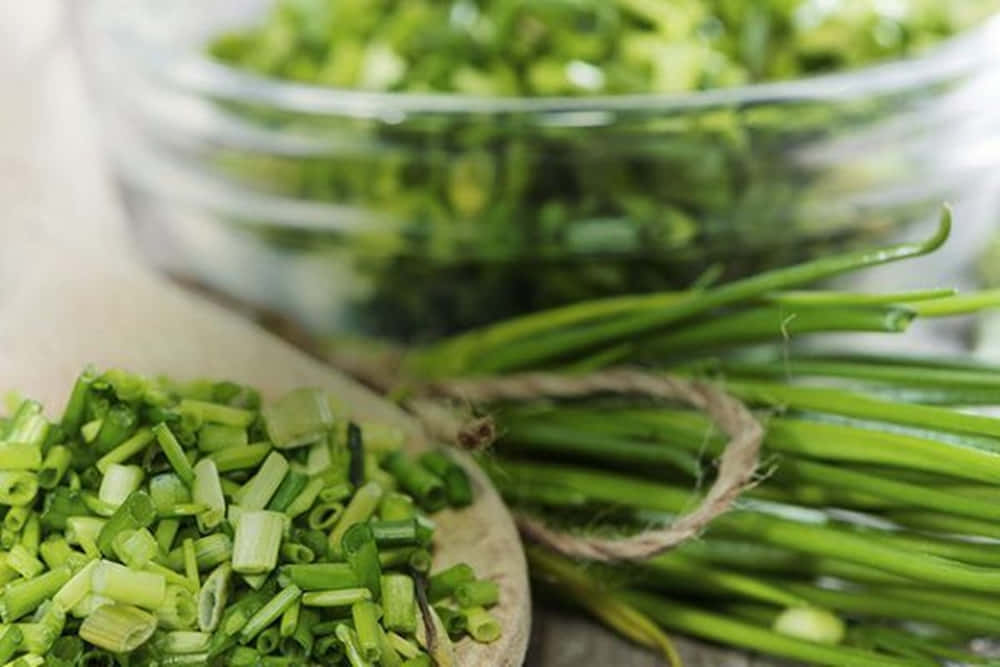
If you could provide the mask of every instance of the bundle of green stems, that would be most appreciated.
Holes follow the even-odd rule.
[[[937,234],[927,241],[835,256],[717,286],[706,283],[683,292],[594,301],[506,321],[412,353],[406,364],[411,373],[437,379],[544,370],[571,376],[618,364],[643,364],[651,374],[667,373],[715,382],[752,409],[766,428],[757,483],[698,538],[642,563],[579,562],[537,545],[528,547],[529,561],[539,591],[581,607],[630,638],[677,662],[664,630],[812,664],[850,666],[935,665],[945,661],[986,664],[968,648],[973,638],[997,636],[1000,626],[1000,508],[1000,421],[979,408],[1000,405],[1000,370],[966,361],[810,353],[797,346],[803,334],[834,332],[903,332],[915,318],[969,314],[1000,302],[996,291],[959,295],[942,289],[889,294],[851,294],[804,287],[826,278],[931,252],[946,240],[949,222],[946,210]],[[694,507],[712,479],[714,462],[727,443],[707,416],[697,411],[641,397],[603,395],[573,401],[548,399],[488,406],[504,436],[480,461],[516,512],[537,516],[567,532],[614,537],[665,524]]]

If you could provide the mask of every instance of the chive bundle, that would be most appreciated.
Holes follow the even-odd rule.
[[[938,290],[879,295],[802,290],[807,283],[874,265],[934,251],[947,237],[947,214],[937,236],[925,242],[836,256],[718,286],[701,286],[688,292],[629,297],[585,303],[502,322],[410,354],[410,372],[448,385],[448,378],[523,370],[592,371],[620,363],[643,362],[651,375],[663,372],[715,382],[754,410],[766,428],[760,480],[698,538],[641,563],[578,562],[535,544],[527,552],[537,591],[581,607],[626,636],[677,661],[664,629],[812,664],[874,666],[987,662],[969,651],[972,638],[997,636],[1000,611],[994,599],[1000,588],[1000,512],[994,503],[1000,478],[1000,419],[966,407],[1000,405],[1000,369],[969,362],[806,352],[797,345],[800,334],[850,330],[900,332],[917,316],[958,315],[997,305],[996,291],[960,296]],[[634,396],[597,396],[515,402],[511,399],[493,405],[502,439],[482,464],[515,511],[545,520],[551,526],[576,536],[616,537],[671,523],[698,503],[726,439],[703,413]],[[472,576],[460,568],[440,573],[427,590],[431,599],[447,590],[467,600],[490,592],[464,582]],[[475,396],[475,379],[457,385]],[[444,623],[462,623],[443,613]]]
[[[7,665],[293,665],[428,665],[461,636],[488,643],[499,636],[499,627],[486,608],[497,602],[496,584],[471,578],[449,601],[448,611],[473,620],[429,638],[425,627],[440,627],[435,608],[421,609],[435,528],[427,514],[449,505],[460,508],[472,500],[465,470],[444,453],[431,452],[414,459],[401,450],[405,437],[390,426],[348,422],[344,407],[321,390],[299,389],[262,408],[256,390],[229,382],[176,383],[164,378],[152,380],[118,370],[101,373],[89,368],[76,380],[61,422],[49,422],[36,401],[16,400],[8,417],[0,418],[0,664]]]

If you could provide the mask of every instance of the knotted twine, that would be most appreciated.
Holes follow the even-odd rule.
[[[645,560],[697,536],[717,517],[729,509],[736,498],[754,483],[765,429],[742,402],[709,383],[626,368],[615,368],[585,375],[562,375],[547,373],[526,373],[495,377],[453,380],[429,383],[419,387],[419,397],[407,401],[406,405],[422,423],[431,436],[471,449],[479,449],[492,442],[497,432],[490,417],[464,421],[438,399],[452,399],[474,404],[485,404],[500,401],[523,401],[544,398],[576,398],[603,393],[639,395],[665,400],[681,401],[707,414],[730,439],[720,458],[716,479],[697,507],[668,526],[649,528],[632,536],[611,538],[573,534],[553,529],[537,518],[515,512],[515,518],[522,533],[531,539],[569,557],[606,562]]]

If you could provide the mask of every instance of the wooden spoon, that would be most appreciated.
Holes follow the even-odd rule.
[[[420,429],[404,412],[342,375],[255,326],[154,276],[131,259],[126,244],[112,241],[98,253],[62,246],[57,238],[40,238],[29,229],[17,240],[6,234],[0,249],[0,389],[16,389],[43,402],[52,415],[60,414],[74,379],[88,362],[101,368],[118,367],[147,374],[166,373],[178,378],[225,378],[259,387],[267,399],[299,386],[322,386],[351,404],[358,418],[380,420],[406,428],[414,449],[428,446]],[[530,612],[526,565],[515,525],[494,488],[473,462],[463,455],[461,459],[474,480],[477,500],[473,506],[459,511],[448,510],[434,515],[439,527],[435,547],[435,568],[466,561],[482,576],[499,582],[501,603],[493,611],[504,629],[501,638],[490,645],[464,640],[456,644],[457,664],[518,666],[523,662],[528,636]]]

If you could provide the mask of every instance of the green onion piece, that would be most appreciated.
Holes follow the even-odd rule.
[[[368,482],[358,490],[352,498],[330,534],[329,538],[331,547],[334,553],[340,553],[342,540],[345,533],[355,524],[366,521],[374,514],[383,493],[382,489],[376,482]]]
[[[301,609],[301,600],[296,600],[294,604],[287,608],[283,614],[279,626],[279,630],[281,638],[286,638],[292,636],[299,624]]]
[[[332,459],[329,444],[327,439],[321,439],[310,446],[308,451],[305,470],[307,474],[314,476],[328,469],[332,464]]]
[[[3,520],[3,527],[8,530],[14,532],[20,532],[31,515],[32,511],[30,506],[16,506],[10,508]]]
[[[307,512],[312,508],[316,501],[325,484],[324,479],[317,477],[313,477],[308,479],[304,486],[288,505],[284,509],[285,513],[291,520]]]
[[[405,547],[380,550],[379,559],[380,563],[383,568],[394,568],[405,567],[421,573],[425,573],[429,571],[431,564],[431,557],[429,552],[425,548]]]
[[[57,445],[50,448],[45,457],[38,473],[38,484],[44,489],[50,490],[59,485],[68,470],[73,457],[72,451],[67,447],[63,445]]]
[[[72,516],[65,519],[66,530],[65,535],[68,543],[78,545],[83,548],[85,553],[95,556],[100,553],[97,547],[97,540],[108,521],[100,518],[83,516]]]
[[[32,512],[25,525],[22,531],[21,538],[21,544],[31,555],[37,555],[41,536],[41,529],[39,517],[36,513]]]
[[[343,514],[345,508],[342,504],[335,502],[329,503],[323,502],[314,506],[310,512],[307,521],[310,529],[319,530],[327,529],[336,524]]]
[[[427,598],[431,603],[435,603],[445,598],[452,596],[455,590],[459,585],[471,582],[476,580],[475,573],[470,565],[463,563],[459,563],[433,575],[428,580]]]
[[[388,452],[400,449],[405,443],[406,437],[404,431],[397,426],[381,422],[361,422],[360,426],[366,448],[371,451]]]
[[[314,644],[313,652],[313,656],[324,664],[328,664],[332,665],[341,664],[344,656],[344,650],[342,642],[334,635],[320,636]]]
[[[335,420],[326,392],[318,389],[303,388],[290,392],[275,402],[263,408],[262,414],[266,421],[268,436],[277,448],[292,448],[311,444],[325,437]]]
[[[342,552],[346,560],[365,587],[371,591],[375,600],[381,599],[381,568],[378,556],[378,551],[373,532],[369,524],[361,523],[356,523],[346,531],[341,543]]]
[[[139,569],[143,568],[159,554],[159,546],[156,540],[148,530],[144,528],[137,530],[124,530],[113,541],[113,550],[118,559],[130,568]]]
[[[355,631],[345,624],[339,624],[336,629],[336,636],[343,644],[345,654],[351,667],[371,667],[371,662],[365,659]]]
[[[223,449],[209,454],[208,458],[215,462],[219,473],[223,473],[250,468],[256,468],[268,455],[271,451],[272,447],[270,443],[263,442],[251,444],[244,447]]]
[[[183,449],[174,434],[166,424],[162,422],[151,428],[160,447],[174,471],[184,484],[190,487],[194,480],[194,474],[190,463]]]
[[[303,606],[329,607],[342,608],[351,607],[355,602],[372,599],[371,591],[366,588],[349,588],[344,589],[304,592],[301,601]]]
[[[327,478],[323,478],[327,485],[319,494],[319,500],[323,502],[338,502],[346,500],[352,496],[355,487],[347,481],[343,481],[331,484]]]
[[[239,641],[243,644],[247,644],[255,638],[259,632],[273,623],[291,606],[297,602],[302,594],[302,590],[292,585],[283,589],[252,616],[240,631]]]
[[[39,545],[39,553],[43,561],[49,569],[54,568],[67,562],[71,555],[75,553],[63,536],[54,533]]]
[[[157,648],[164,653],[171,654],[203,653],[208,650],[211,637],[208,633],[192,631],[172,631],[165,634],[157,640]]]
[[[184,398],[178,406],[178,411],[182,414],[191,415],[201,422],[231,426],[245,429],[250,426],[256,414],[252,411],[209,402]]]
[[[145,563],[144,570],[162,575],[168,584],[168,590],[171,585],[183,587],[194,593],[198,591],[198,585],[184,575],[173,570],[154,561]]]
[[[308,476],[302,473],[289,470],[267,505],[267,509],[275,511],[285,512],[287,508],[305,487],[310,480]]]
[[[232,447],[245,447],[248,443],[248,436],[245,428],[241,427],[216,424],[205,424],[198,433],[198,447],[201,451],[209,453]]]
[[[195,547],[195,543],[193,538],[185,538],[182,543],[183,568],[187,579],[191,581],[193,585],[197,587],[199,580],[199,574],[197,562],[197,553]]]
[[[462,609],[466,619],[467,630],[470,635],[475,641],[483,643],[489,643],[494,641],[500,637],[501,631],[501,627],[499,623],[491,614],[481,607],[476,606]]]
[[[360,601],[352,605],[352,617],[357,638],[358,646],[362,658],[370,663],[378,662],[381,658],[381,648],[378,631],[379,613],[378,608],[372,601]]]
[[[155,535],[158,544],[161,551],[168,552],[170,551],[175,538],[180,527],[180,521],[177,519],[161,519],[157,524]]]
[[[59,589],[54,595],[52,599],[66,609],[71,609],[79,604],[87,594],[92,592],[92,575],[100,561],[92,560],[74,574]]]
[[[80,492],[80,497],[89,512],[104,517],[110,517],[121,504],[113,505],[102,500],[97,495],[87,490]]]
[[[119,507],[131,493],[137,490],[141,485],[144,477],[143,470],[138,466],[113,463],[107,466],[101,484],[98,495],[99,499],[115,508]]]
[[[41,443],[26,444],[21,442],[1,442],[0,447],[0,469],[7,470],[38,470],[42,465]]]
[[[197,603],[191,590],[185,586],[167,585],[165,594],[164,603],[154,611],[160,626],[172,629],[189,629],[195,625],[198,613]]]
[[[375,540],[379,547],[416,546],[420,541],[418,537],[418,525],[416,519],[394,521],[373,521],[369,522]]]
[[[38,480],[36,474],[28,471],[0,471],[0,505],[8,505],[19,506],[26,505],[34,500],[38,490]]]
[[[132,569],[111,561],[102,560],[93,571],[91,581],[93,592],[120,602],[148,609],[156,609],[164,603],[166,592],[166,582],[163,576],[156,573]]]
[[[0,635],[0,662],[7,663],[21,648],[23,638],[23,634],[18,626],[14,625],[7,625]]]
[[[392,630],[386,633],[388,642],[399,655],[406,659],[414,658],[422,654],[420,648],[412,641],[401,636]]]
[[[72,608],[71,613],[78,618],[85,618],[93,613],[93,611],[102,606],[115,604],[114,600],[92,593],[87,593],[79,603]]]
[[[53,633],[52,629],[39,623],[20,623],[15,625],[22,632],[22,638],[21,649],[29,652],[29,655],[45,655],[51,647],[58,635]]]
[[[80,433],[85,442],[89,444],[92,444],[101,428],[102,424],[102,419],[96,419],[82,425],[80,429]]]
[[[156,518],[156,509],[149,495],[142,491],[133,491],[106,522],[97,537],[97,546],[105,556],[113,556],[113,542],[116,536],[124,530],[136,530],[150,526]]]
[[[199,593],[198,604],[198,627],[204,632],[210,633],[215,631],[219,624],[228,599],[230,586],[232,567],[227,563],[223,563],[216,568],[206,579]]]
[[[416,620],[416,608],[414,584],[413,579],[405,574],[388,573],[382,575],[381,583],[383,615],[383,624],[386,629],[411,635],[415,630]]]
[[[78,631],[81,638],[98,647],[117,653],[126,653],[134,650],[146,642],[156,630],[156,618],[137,608],[120,604],[101,606],[84,620]]]
[[[66,529],[66,521],[69,516],[80,514],[82,501],[79,491],[63,487],[58,487],[52,491],[46,494],[40,518],[42,525],[47,528],[61,531]]]
[[[76,432],[83,423],[87,401],[90,391],[90,386],[96,377],[96,371],[89,367],[80,374],[75,382],[63,412],[61,423],[70,433]]]
[[[488,607],[497,604],[499,596],[498,584],[490,580],[476,580],[469,582],[464,582],[455,587],[453,594],[455,601],[462,607]]]
[[[6,585],[0,595],[0,616],[4,623],[10,623],[33,611],[45,601],[55,595],[72,576],[72,571],[67,564],[58,568],[51,570],[32,578],[19,580]]]
[[[112,406],[103,418],[101,426],[97,433],[93,443],[96,450],[99,454],[106,454],[122,443],[130,436],[137,426],[139,417],[131,407],[125,404],[119,403]]]
[[[773,627],[774,631],[780,634],[813,642],[833,645],[838,644],[843,640],[846,630],[844,623],[840,618],[828,611],[810,607],[788,608],[780,614],[774,622]]]
[[[285,518],[282,514],[264,510],[243,512],[236,527],[233,550],[232,565],[234,571],[243,574],[261,574],[269,572],[275,568],[283,534]]]
[[[312,564],[292,564],[283,566],[280,571],[281,575],[295,585],[305,591],[332,590],[362,587],[362,581],[348,563],[314,563]]]
[[[408,458],[404,451],[398,451],[391,454],[383,461],[383,465],[398,481],[404,490],[411,494],[420,505],[429,511],[436,511],[441,509],[448,503],[444,484],[441,479],[420,465]]]
[[[455,656],[454,647],[442,621],[438,616],[433,607],[427,607],[425,621],[417,623],[416,639],[425,650],[429,652],[434,663],[438,665],[457,665]],[[433,632],[433,640],[428,635],[428,620]]]
[[[35,557],[21,544],[16,544],[6,555],[6,565],[16,571],[23,577],[29,579],[38,575],[45,570],[45,566],[40,560]]]
[[[347,449],[349,454],[348,477],[348,481],[357,487],[361,485],[366,479],[365,470],[365,458],[364,446],[360,428],[354,422],[349,422],[347,426],[346,438]]]
[[[312,563],[316,558],[316,554],[308,547],[304,545],[293,543],[284,543],[280,550],[280,554],[283,560],[292,563]]]
[[[280,644],[280,634],[278,628],[268,628],[258,635],[255,645],[258,653],[264,656],[277,650]],[[262,657],[260,664],[263,665],[264,657]]]
[[[254,476],[238,491],[234,499],[244,510],[261,510],[265,508],[281,484],[288,471],[288,463],[284,456],[277,452],[271,452]]]
[[[451,636],[456,638],[465,634],[468,628],[467,620],[465,614],[458,610],[438,604],[433,607],[435,611],[442,622],[447,633]]]
[[[112,464],[120,464],[141,453],[147,448],[154,438],[152,430],[148,427],[142,427],[132,436],[96,461],[96,467],[102,473],[106,473],[107,468]],[[48,466],[48,461],[52,454],[51,450],[43,466],[40,479]]]
[[[268,581],[269,573],[262,573],[264,574],[253,575],[245,574],[241,576],[245,583],[254,590],[258,590],[262,588],[264,584]]]
[[[204,505],[209,508],[196,516],[199,530],[206,532],[218,526],[226,516],[226,503],[217,468],[215,462],[207,458],[199,461],[193,468],[194,478],[192,489],[192,502]]]
[[[384,494],[379,505],[379,516],[384,521],[400,521],[416,517],[417,512],[412,498],[405,494],[392,491]]]
[[[315,625],[317,615],[309,609],[296,613],[296,617],[300,612],[303,617],[301,622],[297,621],[291,628],[291,633],[285,636],[285,619],[288,615],[288,611],[301,609],[300,605],[296,604],[289,608],[282,620],[279,633],[282,637],[279,647],[280,652],[283,656],[297,661],[301,661],[311,654],[315,643],[314,635],[311,630]]]
[[[84,651],[84,645],[82,640],[78,636],[72,635],[63,635],[56,639],[49,651],[46,657],[47,664],[51,667],[74,667],[81,662]]]
[[[421,455],[418,460],[422,466],[443,480],[448,503],[454,507],[464,507],[472,503],[473,497],[470,479],[464,469],[441,451],[430,451]]]
[[[167,515],[172,512],[174,507],[179,504],[188,503],[192,500],[190,490],[175,473],[162,473],[151,478],[149,484],[149,494],[159,515]]]

